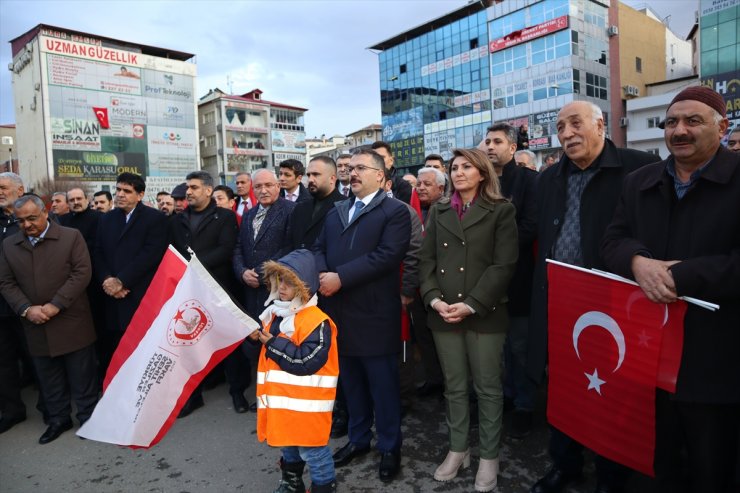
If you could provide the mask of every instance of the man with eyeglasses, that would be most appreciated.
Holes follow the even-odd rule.
[[[327,215],[324,228],[314,246],[320,278],[320,305],[335,322],[341,333],[338,339],[340,359],[341,384],[345,393],[349,415],[349,441],[334,454],[335,467],[345,466],[354,459],[369,452],[372,435],[371,427],[374,421],[377,434],[376,447],[381,454],[379,473],[381,481],[391,481],[400,470],[401,424],[398,355],[401,349],[400,330],[401,299],[399,267],[409,246],[411,230],[410,216],[405,205],[387,196],[381,188],[385,181],[385,162],[379,154],[371,150],[361,150],[352,157],[349,165],[351,189],[355,199],[337,202]]]

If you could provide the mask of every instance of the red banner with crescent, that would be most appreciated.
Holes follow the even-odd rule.
[[[92,107],[94,113],[100,124],[101,128],[105,129],[109,129],[110,127],[109,119],[108,114],[108,109],[101,107]]]
[[[550,424],[596,453],[652,477],[655,445],[655,401],[656,387],[670,388],[671,379],[675,383],[681,348],[675,332],[682,333],[686,303],[682,301],[669,304],[659,304],[649,301],[638,286],[560,264],[548,263],[549,288],[548,325],[549,376],[547,416]]]

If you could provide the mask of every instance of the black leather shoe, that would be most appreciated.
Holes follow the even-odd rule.
[[[236,394],[232,394],[232,399],[234,411],[239,414],[246,413],[248,410],[249,405],[243,394],[239,393],[234,393]]]
[[[400,470],[400,453],[396,452],[383,452],[381,455],[381,459],[379,469],[379,477],[381,481],[386,482],[392,481]]]
[[[71,420],[66,422],[60,423],[52,423],[40,438],[39,441],[40,444],[46,444],[51,442],[57,439],[60,435],[66,431],[70,430],[73,426]]]
[[[196,397],[191,396],[182,408],[177,418],[183,418],[189,415],[194,411],[199,408],[204,406],[204,401],[202,395],[199,395]]]
[[[344,466],[350,463],[355,458],[366,454],[371,450],[369,445],[362,447],[350,442],[347,443],[347,444],[338,450],[333,456],[334,464],[335,468]]]
[[[10,430],[13,426],[26,420],[26,414],[11,416],[3,416],[0,420],[0,434]]]
[[[554,466],[531,488],[530,493],[559,493],[571,482],[577,479],[581,475],[577,474],[569,474],[562,470]]]
[[[257,403],[256,401],[250,405],[249,406],[249,411],[255,413],[257,413],[258,409],[257,407]]]
[[[444,388],[443,384],[426,382],[415,390],[418,397],[422,397],[439,396],[443,394]]]
[[[594,493],[622,493],[625,489],[621,486],[615,485],[610,483],[602,482],[597,480],[597,484]]]

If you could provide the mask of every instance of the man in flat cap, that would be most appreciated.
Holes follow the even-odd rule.
[[[604,237],[602,252],[608,270],[636,280],[649,300],[659,304],[675,302],[678,296],[688,296],[719,304],[719,310],[712,311],[689,304],[684,320],[683,350],[675,394],[657,389],[656,408],[656,491],[733,492],[733,471],[738,451],[737,437],[740,425],[740,218],[740,155],[721,146],[720,142],[728,126],[724,99],[708,87],[690,87],[680,92],[669,105],[665,121],[665,141],[671,154],[666,160],[643,167],[626,178],[615,216]]]

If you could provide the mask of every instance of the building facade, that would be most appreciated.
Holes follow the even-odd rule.
[[[488,18],[484,2],[475,2],[442,17],[370,47],[379,51],[380,87],[383,139],[390,144],[395,154],[397,168],[423,166],[425,154],[435,153],[450,158],[452,149],[459,147],[473,147],[481,141],[491,120],[491,100],[490,69],[488,51]]]
[[[727,106],[727,114],[731,124],[727,134],[740,125],[740,0],[727,0],[723,1],[709,0],[700,0],[699,18],[700,40],[699,46],[700,54],[700,73],[702,84],[709,86],[724,96]]]
[[[234,186],[236,174],[241,171],[252,172],[257,169],[276,166],[282,161],[288,159],[297,159],[305,164],[306,158],[306,144],[304,122],[304,115],[306,109],[262,99],[262,90],[256,89],[242,95],[229,95],[218,89],[214,89],[201,98],[198,106],[199,138],[202,168],[224,184]]]
[[[43,180],[83,182],[92,190],[112,188],[119,172],[128,171],[144,175],[149,189],[170,189],[189,172],[199,167],[196,125],[196,102],[194,96],[196,69],[192,54],[144,45],[41,24],[11,41],[13,62],[11,67],[17,132],[17,149],[22,179],[32,188]]]
[[[691,74],[691,43],[679,39],[648,9],[637,11],[615,0],[490,0],[470,4],[371,47],[379,52],[380,93],[383,123],[383,139],[391,144],[399,167],[418,166],[424,154],[435,153],[449,158],[454,147],[474,147],[480,143],[490,122],[506,122],[518,127],[527,124],[530,149],[538,155],[538,161],[560,150],[555,124],[559,109],[575,100],[591,101],[603,111],[608,134],[623,146],[625,141],[624,114],[626,101],[644,95],[646,84],[662,81],[667,77],[683,77]]]
[[[16,143],[16,128],[15,124],[4,124],[0,126],[0,172],[13,172],[18,173],[18,165]]]

